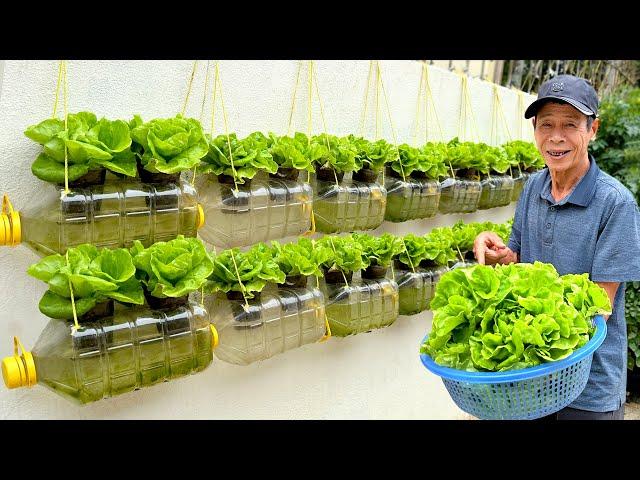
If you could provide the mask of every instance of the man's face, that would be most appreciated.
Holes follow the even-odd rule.
[[[587,149],[590,141],[598,130],[599,120],[595,119],[591,127],[587,130],[587,117],[569,104],[547,102],[538,110],[535,120],[534,134],[537,147],[550,170],[564,172],[578,166],[588,156]]]

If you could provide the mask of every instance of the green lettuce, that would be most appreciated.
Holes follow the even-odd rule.
[[[144,124],[140,116],[136,115],[129,125],[131,129],[131,137],[137,145],[136,151],[143,151],[140,160],[145,170],[155,173],[173,174],[188,170],[199,164],[201,158],[207,154],[209,147],[200,123],[197,119],[185,118],[178,114],[175,118],[161,119],[154,119]]]
[[[295,243],[288,243],[283,245],[276,241],[272,242],[273,257],[279,268],[288,276],[300,275],[309,276],[314,275],[319,277],[323,275],[320,265],[329,260],[333,254],[331,250],[325,245],[315,245],[313,241],[307,238],[302,237]]]
[[[565,358],[587,343],[594,330],[590,319],[596,314],[611,314],[611,303],[603,289],[589,280],[587,274],[559,276],[553,265],[536,262],[532,264],[515,264],[490,266],[478,265],[467,268],[451,270],[442,276],[431,303],[433,314],[432,329],[420,352],[430,355],[437,364],[468,371],[501,371],[525,368]]]
[[[132,177],[136,175],[136,165],[134,153],[131,149],[132,141],[128,124],[120,119],[112,121],[103,118],[98,121],[95,114],[87,111],[68,115],[66,129],[64,120],[56,119],[48,119],[30,127],[24,132],[27,137],[43,145],[44,151],[40,153],[32,165],[32,172],[39,178],[47,182],[64,183],[65,146],[67,151],[68,179],[73,181],[93,170],[104,168],[120,174]]]
[[[178,235],[175,239],[165,242],[157,242],[147,248],[144,247],[140,241],[136,240],[130,250],[136,270],[136,275],[142,282],[151,295],[158,298],[173,297],[181,297],[199,289],[206,281],[213,268],[213,264],[202,242],[196,238],[186,238],[182,235]]]
[[[29,267],[28,274],[47,283],[50,287],[39,303],[40,312],[52,318],[61,319],[73,319],[70,283],[73,290],[76,312],[78,316],[82,316],[98,304],[110,299],[122,302],[141,305],[144,301],[142,288],[135,276],[136,270],[129,252],[125,249],[116,249],[112,250],[105,248],[98,250],[94,245],[84,244],[67,250],[68,262],[65,256],[58,254],[47,256]]]
[[[274,258],[274,253],[265,243],[258,243],[246,252],[242,252],[237,248],[227,249],[217,254],[211,254],[213,261],[213,268],[204,287],[205,291],[209,293],[220,292],[226,293],[231,291],[242,292],[246,298],[250,299],[254,297],[255,292],[260,292],[268,282],[283,283],[285,279],[285,275]]]
[[[366,268],[370,265],[377,265],[383,267],[388,267],[391,263],[394,257],[403,252],[404,248],[401,239],[389,233],[385,233],[379,236],[374,236],[364,233],[354,233],[350,236],[362,246],[362,256],[363,264]]]
[[[331,236],[325,236],[316,241],[316,245],[327,248],[330,253],[330,257],[325,260],[321,265],[328,270],[338,270],[345,273],[358,271],[366,267],[363,261],[363,249],[360,243],[353,238],[351,234],[337,237]]]

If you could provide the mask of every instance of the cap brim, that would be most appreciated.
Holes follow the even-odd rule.
[[[524,116],[525,119],[528,119],[536,115],[537,112],[542,105],[548,101],[553,99],[565,102],[571,105],[582,113],[588,116],[596,115],[595,113],[585,105],[573,99],[565,97],[549,95],[543,98],[538,99],[531,104],[526,110]]]

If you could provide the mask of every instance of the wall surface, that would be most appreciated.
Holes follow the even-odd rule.
[[[431,327],[431,311],[410,317],[400,317],[391,327],[371,333],[309,345],[243,368],[216,360],[202,373],[79,408],[42,387],[9,390],[0,385],[0,419],[89,418],[200,419],[445,419],[465,417],[451,400],[440,379],[426,371],[418,359],[419,343]],[[128,119],[137,112],[146,120],[174,115],[182,110],[192,65],[190,61],[69,61],[68,66],[68,112],[91,110],[98,116]],[[41,147],[23,136],[24,129],[52,115],[58,66],[53,61],[6,61],[0,69],[0,193],[8,193],[16,209],[24,208],[45,189],[53,188],[31,175],[30,166]],[[221,61],[220,71],[229,130],[241,136],[256,130],[286,134],[298,64],[293,61]],[[0,249],[0,357],[13,354],[12,336],[18,335],[27,349],[34,344],[47,321],[36,306],[47,286],[26,274],[26,269],[39,258],[24,246]],[[369,61],[320,61],[316,63],[317,80],[327,132],[337,134],[360,133]],[[383,92],[379,92],[379,133],[390,141],[411,143],[422,64],[414,61],[382,61],[381,73],[394,127],[390,129]],[[448,140],[458,133],[462,83],[458,74],[429,66],[429,78],[442,135],[430,111],[427,132],[430,140]],[[452,225],[456,220],[503,222],[513,215],[515,203],[507,207],[462,215],[449,215],[398,224],[384,223],[376,232],[424,234],[435,226]],[[473,120],[466,123],[467,140],[492,141],[493,84],[474,79],[468,82],[477,135],[473,135]],[[520,118],[517,92],[498,87],[511,138],[533,139],[531,126]],[[201,63],[193,81],[187,115],[201,117],[206,130],[210,131],[210,94],[202,108],[206,61]],[[303,63],[292,121],[295,130],[307,131],[307,62]],[[375,135],[375,88],[370,87],[365,133],[369,138]],[[323,131],[320,105],[313,96],[312,132]],[[225,132],[219,103],[214,123],[216,134]],[[510,137],[500,123],[496,140],[499,144]],[[425,142],[424,120],[415,141]],[[524,94],[521,104],[525,109],[534,98]],[[62,101],[57,110],[62,116]]]

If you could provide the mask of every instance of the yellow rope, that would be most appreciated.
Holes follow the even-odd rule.
[[[67,89],[67,80],[66,65],[66,61],[62,61],[63,83],[63,91],[64,99],[63,103],[64,111],[64,124],[65,132],[67,131],[68,127]],[[64,166],[65,188],[64,194],[65,196],[69,193],[68,178],[68,152],[66,142],[67,141],[63,140],[64,148]]]
[[[325,341],[329,339],[332,335],[330,326],[326,312],[326,309],[323,309],[325,322],[325,334],[318,342],[320,343]],[[320,288],[318,276],[315,276],[316,280],[316,288]],[[312,245],[315,246],[315,242],[316,241],[312,240]]]
[[[420,121],[420,113],[422,102],[423,91],[424,77],[424,64],[421,69],[421,73],[419,85],[416,105],[416,109],[415,122],[412,135],[412,143],[415,148],[417,145],[417,134]]]
[[[337,254],[333,240],[333,238],[331,235],[329,238],[334,254]],[[346,277],[345,273],[340,269],[340,271],[343,277],[345,283],[349,288],[349,284]]]
[[[375,99],[376,103],[375,116],[375,132],[374,141],[379,140],[379,88],[381,80],[379,64],[379,61],[376,61],[376,82]]]
[[[428,96],[428,98],[432,107],[437,128],[438,128],[440,141],[444,141],[444,137],[442,128],[439,119],[435,105],[435,101],[432,92],[430,84],[429,72],[426,63],[424,64],[425,72],[425,79]]]
[[[218,78],[218,72],[217,68],[218,62],[216,62],[216,69],[214,77],[214,83],[212,93],[212,107],[211,118],[210,131],[210,135],[213,141],[213,136],[215,121],[215,104],[217,88]]]
[[[295,107],[295,103],[301,70],[302,63],[300,61],[298,64],[298,68],[296,77],[296,81],[293,93],[290,113],[287,132],[287,136],[291,136],[291,130],[293,115]]]
[[[522,126],[523,126],[524,103],[524,94],[522,91],[518,91],[517,115],[518,121],[518,131],[519,135],[518,138],[522,140],[523,138],[523,130]]]
[[[503,123],[504,128],[507,135],[509,142],[512,138],[504,112],[499,94],[497,85],[494,85],[494,100],[496,104],[498,114],[501,116]],[[497,123],[496,125],[496,138],[497,136]]]
[[[199,120],[202,124],[202,119],[206,102],[207,93],[208,89],[209,76],[210,66],[210,62],[208,59],[207,61],[205,79],[204,83],[203,96],[199,118]]]
[[[70,278],[69,277],[68,282],[70,291],[70,295],[72,306],[72,310],[74,322],[75,329],[78,329],[79,327],[76,310],[73,289]],[[65,254],[66,262],[70,270],[70,266],[68,254],[68,249]]]
[[[185,114],[186,109],[192,86],[192,84],[195,74],[197,67],[198,60],[195,60],[192,69],[188,84],[188,87],[181,113],[182,116],[186,115]]]
[[[320,94],[318,85],[317,76],[315,72],[315,66],[312,60],[310,65],[312,74],[315,81],[316,92],[316,96],[317,96],[320,109],[322,125],[323,125],[323,130],[325,134],[325,142],[329,151],[330,151],[330,146],[329,142],[328,135],[324,113],[323,105]],[[339,183],[335,169],[333,169],[334,177],[337,186],[339,186]]]
[[[238,185],[236,179],[236,172],[235,167],[233,161],[233,155],[231,147],[229,131],[228,130],[228,124],[225,106],[223,97],[222,86],[221,78],[219,70],[219,62],[216,62],[216,78],[217,78],[221,104],[223,116],[223,120],[225,128],[225,133],[227,138],[227,142],[229,150],[229,156],[232,170],[234,174],[233,177],[236,195],[239,193]]]
[[[406,181],[406,177],[404,171],[400,158],[400,152],[399,154],[398,144],[393,123],[391,116],[389,105],[387,97],[386,92],[380,71],[380,66],[378,61],[377,65],[377,69],[379,74],[380,84],[385,102],[389,122],[392,134],[393,142],[397,153],[401,171],[402,176],[404,181]],[[384,169],[383,171],[383,183],[384,181]]]
[[[405,251],[407,253],[407,257],[411,268],[414,274],[415,272],[415,268],[412,261],[406,245],[404,237],[402,237],[402,240]]]
[[[313,90],[312,86],[313,80],[313,61],[309,61],[308,74],[308,97],[307,120],[307,129],[309,141],[311,139],[312,127],[312,96]]]
[[[238,268],[236,263],[234,254],[233,253],[233,249],[229,249],[230,252],[239,284],[240,284],[241,290],[245,303],[244,307],[245,311],[248,311],[249,307],[248,301],[246,296],[245,294],[246,288],[242,282],[240,277]]]
[[[62,68],[63,60],[59,60],[58,70],[58,74],[55,94],[55,98],[53,111],[52,118],[56,118],[58,102],[59,98],[59,93],[61,82],[62,72]]]
[[[373,62],[374,61],[370,60],[369,65],[369,70],[367,78],[367,82],[365,90],[364,106],[362,115],[361,120],[360,133],[360,137],[364,137],[365,129],[366,118],[366,114],[368,106],[368,97],[371,79],[373,66]]]

